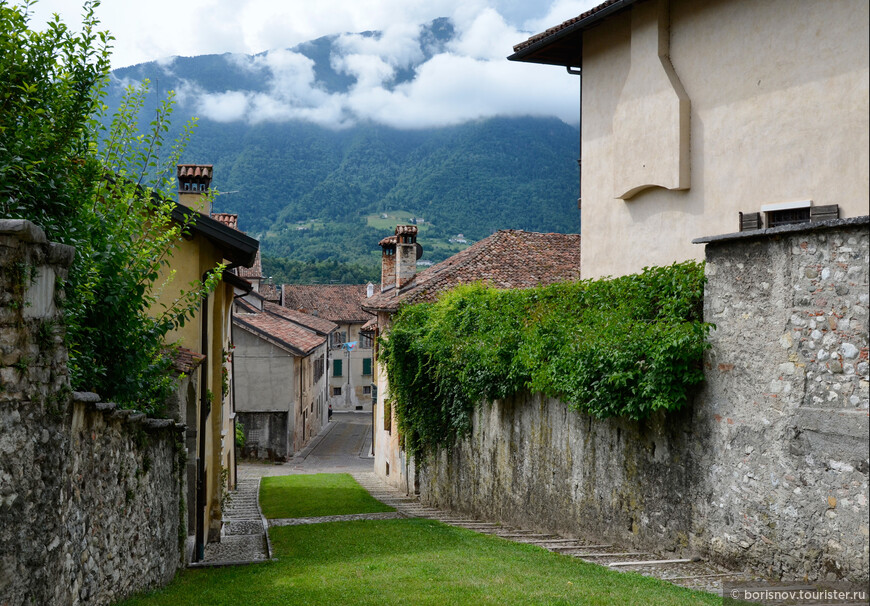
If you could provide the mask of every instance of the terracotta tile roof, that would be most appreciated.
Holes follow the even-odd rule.
[[[417,303],[435,300],[439,294],[460,284],[471,283],[480,281],[501,289],[530,287],[580,279],[580,234],[541,233],[516,230],[502,230],[443,261],[417,274],[409,285],[397,291],[394,287],[363,301],[363,308],[370,311],[396,311],[400,303]]]
[[[294,309],[339,323],[366,323],[372,316],[363,310],[361,305],[366,296],[366,285],[283,285],[282,305],[289,309]]]
[[[238,230],[238,215],[234,213],[211,213],[211,217],[216,220],[228,227],[233,229]]]
[[[241,267],[235,268],[237,275],[246,279],[262,279],[262,267],[260,253],[258,248],[253,265],[249,268]]]
[[[279,287],[273,284],[260,284],[259,289],[259,293],[264,300],[276,303],[280,302],[280,292]]]
[[[397,242],[397,239],[395,235],[390,236],[386,237],[379,242],[378,245],[382,247],[389,245],[393,245],[394,247]]]
[[[539,33],[518,44],[513,47],[514,52],[518,52],[531,46],[549,37],[559,33],[577,23],[595,15],[616,4],[630,4],[634,1],[628,2],[625,0],[606,0],[606,1],[581,14],[558,25],[547,29],[546,31]]]
[[[326,342],[326,338],[309,329],[276,314],[265,312],[234,314],[233,321],[237,326],[254,334],[294,355],[308,355],[315,349]],[[257,311],[250,307],[246,309]]]
[[[324,318],[314,316],[295,310],[289,309],[268,301],[264,301],[264,310],[268,312],[279,316],[322,334],[328,334],[338,328],[338,325]]]
[[[206,358],[207,356],[186,348],[180,347],[173,353],[173,367],[176,371],[188,374],[198,367]]]
[[[378,325],[378,321],[376,316],[375,316],[360,328],[360,331],[367,332],[371,332],[375,331]]]

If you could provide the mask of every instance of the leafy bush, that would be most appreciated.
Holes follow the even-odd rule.
[[[703,380],[701,360],[710,326],[702,320],[704,265],[690,261],[666,267],[646,268],[642,273],[613,279],[565,283],[525,290],[497,290],[478,284],[458,287],[435,302],[402,307],[395,317],[389,333],[381,339],[380,357],[385,363],[400,429],[410,450],[418,456],[468,430],[472,409],[483,402],[507,398],[525,389],[558,398],[597,418],[620,417],[641,420],[658,410],[677,410],[688,401],[691,388]]]
[[[136,127],[149,84],[128,89],[123,103],[107,126],[101,99],[108,74],[110,35],[97,31],[96,1],[85,1],[82,33],[72,33],[56,16],[43,33],[29,29],[31,0],[17,7],[0,0],[0,209],[4,218],[25,218],[41,226],[50,239],[75,246],[77,252],[69,274],[64,307],[71,383],[74,389],[91,390],[122,405],[157,412],[174,384],[164,335],[190,318],[205,293],[215,289],[222,268],[216,268],[204,283],[194,282],[168,308],[156,309],[157,295],[173,275],[167,262],[188,226],[172,221],[173,202],[156,192],[174,190],[174,169],[190,131],[188,126],[169,152],[163,151],[172,105],[172,95],[162,103],[145,134]]]

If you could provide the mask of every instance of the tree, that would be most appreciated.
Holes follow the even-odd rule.
[[[156,281],[188,226],[172,221],[173,202],[159,192],[174,190],[174,168],[192,129],[189,123],[162,162],[158,161],[169,127],[173,95],[161,104],[146,133],[138,132],[138,121],[149,83],[127,89],[123,102],[109,123],[101,100],[108,73],[110,35],[97,31],[96,1],[85,2],[82,33],[74,35],[55,17],[44,33],[29,29],[30,0],[15,8],[0,0],[2,32],[0,72],[0,197],[4,217],[25,218],[41,225],[51,239],[76,246],[76,256],[70,271],[65,310],[72,388],[93,390],[123,405],[157,411],[174,384],[170,372],[171,354],[163,341],[168,331],[190,319],[202,296],[216,286],[223,267],[216,268],[204,283],[194,282],[170,307],[154,312],[158,292],[167,285]]]

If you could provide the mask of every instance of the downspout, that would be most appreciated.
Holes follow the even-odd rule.
[[[205,440],[206,420],[210,410],[210,404],[208,400],[208,367],[210,360],[208,354],[209,349],[208,328],[208,309],[209,295],[207,294],[202,298],[201,331],[201,347],[206,359],[200,366],[200,396],[199,427],[197,461],[196,522],[195,543],[196,561],[204,560],[204,530],[206,499],[205,465]],[[203,284],[207,279],[209,272],[205,272],[202,277]]]
[[[373,358],[372,362],[373,368],[373,376],[375,389],[377,389],[378,381],[378,365],[378,347],[379,325],[376,325],[374,333],[373,352]],[[371,456],[375,457],[375,450],[374,448],[375,438],[377,396],[372,403],[372,425],[371,448]]]
[[[579,120],[578,118],[579,130],[578,157],[577,161],[578,165],[578,199],[577,204],[578,210],[581,210],[581,233],[582,231],[582,66],[579,68],[573,68],[570,66],[566,66],[567,73],[581,77],[580,83],[579,102]]]
[[[231,436],[233,452],[235,453],[236,443],[237,419],[236,414],[236,393],[235,370],[235,365],[234,354],[231,353],[232,358],[231,371],[231,380],[232,384],[231,391],[233,420],[232,431],[232,436]],[[234,325],[232,318],[234,311],[234,305],[230,315],[230,345],[234,349]],[[234,453],[234,486],[238,489],[238,461]]]
[[[298,361],[299,387],[298,399],[300,410],[302,414],[303,420],[302,447],[304,448],[306,439],[305,434],[308,429],[309,431],[309,424],[305,420],[305,412],[303,406],[303,389],[304,367],[304,358],[300,357],[299,356]]]

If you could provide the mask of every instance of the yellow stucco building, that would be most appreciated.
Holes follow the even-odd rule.
[[[188,455],[187,471],[188,557],[194,561],[202,560],[205,543],[219,540],[221,527],[221,502],[223,494],[235,486],[234,409],[232,399],[231,325],[232,303],[237,293],[251,290],[251,284],[232,273],[231,268],[253,266],[259,247],[258,241],[210,216],[210,202],[207,194],[212,176],[212,165],[178,165],[179,201],[172,213],[175,220],[184,223],[188,214],[194,213],[183,241],[174,252],[165,273],[176,271],[174,278],[161,293],[156,308],[162,310],[162,304],[169,304],[192,283],[201,282],[220,262],[228,265],[217,288],[203,300],[192,319],[167,335],[167,342],[179,345],[187,362],[179,366],[188,373],[180,380],[177,400],[171,412],[179,421],[187,425],[186,440]]]

